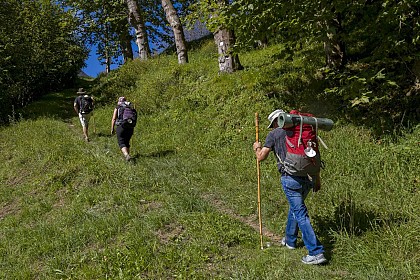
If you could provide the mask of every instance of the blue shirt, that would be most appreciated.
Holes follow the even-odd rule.
[[[266,138],[264,146],[271,149],[275,155],[279,172],[283,174],[283,166],[281,162],[283,162],[286,156],[286,131],[281,128],[276,128],[269,132],[269,133]],[[279,159],[280,157],[281,161]]]

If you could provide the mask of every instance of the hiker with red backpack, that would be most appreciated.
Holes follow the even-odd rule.
[[[78,93],[77,91],[78,96],[75,98],[74,103],[74,109],[77,114],[78,114],[81,125],[82,125],[84,138],[88,143],[89,141],[88,130],[90,117],[91,117],[93,109],[94,109],[93,99],[90,95],[86,94],[86,92],[83,88],[79,88]]]
[[[316,133],[309,133],[310,128],[306,125],[289,127],[288,129],[279,127],[278,121],[279,117],[286,113],[282,110],[275,110],[267,117],[270,122],[268,128],[273,128],[267,136],[263,147],[260,142],[254,142],[253,147],[258,161],[264,161],[272,150],[275,155],[278,169],[281,175],[281,183],[285,194],[289,204],[289,209],[285,233],[285,237],[281,241],[281,245],[289,249],[296,249],[298,231],[300,230],[304,244],[309,253],[301,259],[304,264],[321,264],[328,261],[324,256],[324,247],[317,238],[309,219],[308,210],[304,202],[311,189],[315,192],[319,190],[320,186],[319,181],[319,169],[320,163],[319,152],[317,144]],[[301,155],[303,150],[306,154]],[[296,110],[291,112],[298,113]]]
[[[118,101],[117,106],[114,110],[111,123],[111,136],[114,132],[114,127],[116,126],[115,132],[116,130],[118,144],[123,154],[126,161],[131,161],[130,148],[130,141],[133,135],[137,120],[137,113],[132,103],[127,101],[125,97],[119,97]]]

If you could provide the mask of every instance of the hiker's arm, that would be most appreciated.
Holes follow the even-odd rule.
[[[79,110],[76,102],[74,102],[74,109],[77,115],[79,112]]]
[[[260,142],[256,142],[253,144],[253,148],[255,153],[258,160],[258,161],[262,161],[266,159],[268,156],[271,149],[266,147],[262,147],[261,143]]]
[[[114,132],[114,129],[115,123],[117,116],[117,109],[114,109],[114,110],[111,123],[111,134],[115,133]]]

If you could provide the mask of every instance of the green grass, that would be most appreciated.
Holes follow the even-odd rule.
[[[0,128],[0,220],[0,279],[415,279],[420,277],[419,226],[419,128],[393,142],[374,140],[368,129],[346,124],[336,117],[338,112],[330,111],[331,104],[316,108],[320,101],[308,98],[317,90],[313,75],[318,63],[316,58],[311,66],[302,60],[303,53],[290,60],[280,45],[240,55],[245,70],[231,75],[218,75],[214,48],[211,41],[190,55],[191,64],[179,66],[174,56],[164,56],[145,62],[135,61],[90,86],[98,103],[90,129],[92,142],[87,143],[82,140],[81,126],[71,108],[76,88],[46,96],[26,109],[11,126]],[[307,253],[301,242],[298,250],[290,251],[277,245],[260,251],[259,234],[251,225],[258,225],[256,168],[252,145],[255,140],[254,113],[260,112],[260,140],[268,134],[266,116],[275,108],[291,109],[295,106],[303,106],[327,117],[333,116],[337,126],[332,131],[320,133],[329,148],[321,150],[326,167],[322,174],[323,190],[308,197],[307,203],[315,230],[327,249],[328,265],[312,267],[301,264],[300,258]],[[262,221],[265,229],[279,236],[283,235],[288,206],[280,185],[273,158],[261,163],[261,191]],[[136,104],[140,116],[132,143],[135,162],[128,165],[123,159],[114,137],[109,135],[111,117],[116,98],[123,95]],[[302,91],[302,95],[290,101],[294,86]],[[265,235],[264,244],[271,241]]]

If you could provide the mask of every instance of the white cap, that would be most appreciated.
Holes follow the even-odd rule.
[[[269,126],[266,128],[271,128],[273,127],[273,123],[275,119],[276,120],[280,114],[285,113],[283,110],[279,109],[278,109],[274,111],[268,116],[268,119],[270,122]]]

